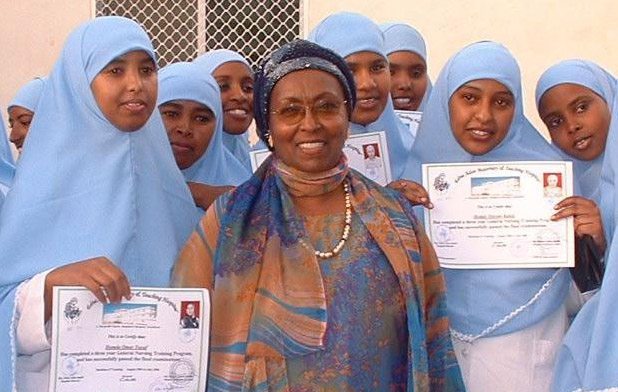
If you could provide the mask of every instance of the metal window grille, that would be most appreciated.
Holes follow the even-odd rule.
[[[162,0],[95,0],[95,16],[116,15],[132,18],[142,25],[151,37],[159,58],[159,65],[163,66],[176,61],[189,61],[207,50],[225,48],[240,52],[255,66],[266,55],[279,46],[301,36],[302,0]]]

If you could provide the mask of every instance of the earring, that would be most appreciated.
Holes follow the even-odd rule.
[[[271,150],[272,148],[273,150],[274,145],[273,147],[272,134],[271,136],[270,132],[265,133],[265,135],[267,140],[267,144]]]

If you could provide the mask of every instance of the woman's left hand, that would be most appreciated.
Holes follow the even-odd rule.
[[[603,229],[601,214],[599,209],[594,201],[578,196],[572,196],[566,198],[557,204],[554,209],[558,210],[551,218],[552,221],[563,219],[570,216],[574,217],[575,234],[579,237],[586,235],[590,235],[601,252],[605,252],[606,242]]]
[[[415,182],[407,180],[396,180],[387,185],[389,187],[400,192],[414,205],[422,205],[428,209],[432,209],[433,205],[430,200],[428,193],[423,186]]]

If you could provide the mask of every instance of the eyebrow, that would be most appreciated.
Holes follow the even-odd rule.
[[[481,88],[470,84],[468,84],[473,82],[470,82],[466,83],[457,89],[459,90],[464,88],[468,88],[472,89],[476,91],[482,92],[484,90]],[[514,95],[510,90],[506,89],[503,90],[495,92],[495,94],[507,94],[512,97],[514,97]]]
[[[327,96],[337,98],[339,98],[339,96],[332,92],[326,91],[319,94],[314,97],[312,97],[313,100],[317,100],[323,98]],[[303,100],[299,98],[294,96],[284,96],[278,101],[281,102],[287,101],[296,102],[300,102]]]

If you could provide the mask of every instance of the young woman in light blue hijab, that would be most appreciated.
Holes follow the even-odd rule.
[[[249,153],[251,149],[263,149],[268,148],[260,141],[251,147],[248,130],[253,120],[253,73],[249,62],[240,54],[234,51],[226,49],[219,49],[209,51],[192,61],[206,72],[214,77],[219,85],[223,110],[223,145],[250,171],[251,165]]]
[[[9,117],[9,124],[11,128],[10,140],[20,152],[26,137],[39,100],[45,85],[45,78],[35,78],[30,81],[20,88],[13,99],[9,104],[7,110]]]
[[[573,161],[574,167],[574,175],[579,187],[579,195],[569,198],[560,203],[558,207],[563,208],[561,216],[574,215],[577,236],[590,235],[599,249],[601,254],[605,252],[606,243],[598,204],[601,197],[599,185],[607,137],[612,114],[610,109],[618,88],[616,79],[596,64],[583,60],[567,60],[554,65],[544,72],[537,83],[536,94],[536,102],[540,117],[546,125],[553,143],[557,147],[565,160]]]
[[[223,116],[219,88],[214,78],[204,72],[193,63],[174,63],[163,68],[159,74],[159,110],[163,119],[177,164],[190,184],[194,199],[203,212],[218,195],[248,179],[252,175],[222,144],[223,129]],[[201,184],[209,186],[204,189],[195,184]]]
[[[559,392],[586,391],[618,391],[618,372],[616,366],[616,358],[618,358],[618,337],[615,332],[618,327],[618,313],[616,309],[616,300],[618,296],[618,237],[615,230],[618,220],[618,203],[615,196],[618,179],[618,122],[612,117],[607,137],[599,184],[601,209],[603,213],[603,221],[609,241],[605,261],[606,268],[601,289],[583,307],[574,320],[565,338],[557,359],[552,387],[552,391]],[[611,107],[611,112],[615,114],[618,109],[618,100],[615,95]]]
[[[0,207],[2,206],[4,198],[11,186],[15,170],[13,156],[8,142],[4,120],[0,113],[0,131],[2,134],[0,141]]]
[[[554,357],[567,325],[566,309],[564,304],[571,280],[568,269],[444,269],[447,285],[447,305],[452,328],[453,341],[468,391],[543,391],[549,388]],[[411,177],[420,180],[422,163],[456,163],[506,161],[561,160],[559,156],[523,115],[520,72],[517,62],[504,46],[491,42],[479,42],[466,47],[453,56],[441,71],[425,109],[423,118],[414,146],[415,161],[410,168]]]
[[[191,232],[196,213],[194,204],[184,179],[175,163],[160,116],[156,111],[157,81],[155,55],[150,38],[136,22],[120,17],[102,17],[87,22],[71,33],[49,77],[32,124],[12,188],[7,196],[0,218],[0,252],[4,261],[0,281],[0,391],[46,391],[48,382],[50,347],[45,328],[51,317],[52,287],[59,285],[86,286],[102,302],[117,302],[130,295],[130,286],[167,287],[172,265],[179,250]]]
[[[396,110],[423,111],[432,87],[427,71],[427,54],[425,41],[422,36],[415,28],[403,23],[388,23],[380,25],[385,37],[386,52],[389,61],[391,77],[391,97]]]
[[[352,134],[359,134],[380,131],[385,131],[388,146],[391,168],[392,180],[401,180],[407,161],[412,143],[412,136],[407,127],[395,114],[390,96],[390,76],[384,36],[378,25],[365,16],[356,13],[342,12],[332,15],[321,21],[309,35],[309,40],[334,51],[345,59],[355,78],[358,99],[352,115],[350,130]]]

